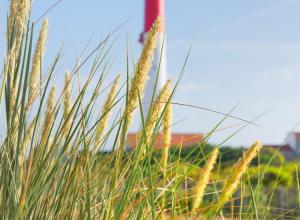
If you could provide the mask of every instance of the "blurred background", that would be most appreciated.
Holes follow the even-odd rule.
[[[247,146],[257,138],[268,144],[279,144],[283,142],[288,132],[295,128],[300,120],[300,102],[299,98],[300,90],[300,43],[299,14],[300,0],[264,0],[241,1],[235,0],[219,1],[193,0],[195,1],[165,0],[168,77],[176,81],[181,71],[190,46],[193,41],[192,49],[183,77],[175,97],[175,102],[193,105],[227,113],[233,109],[232,115],[248,120],[252,120],[262,114],[255,122],[261,126],[249,125],[231,138],[225,143],[235,146]],[[138,41],[140,34],[143,30],[144,1],[138,0],[125,1],[121,0],[100,1],[96,0],[63,0],[46,15],[49,19],[49,39],[44,63],[47,67],[62,46],[65,53],[54,80],[57,85],[62,85],[65,69],[72,69],[76,61],[80,56],[83,49],[88,45],[86,53],[94,48],[101,39],[103,40],[112,29],[127,21],[118,32],[118,37],[113,45],[109,58],[113,65],[107,83],[113,79],[117,72],[121,72],[125,78],[126,70],[126,37],[129,37],[130,54],[135,61],[138,57],[141,47]],[[181,106],[174,106],[174,121],[178,122],[173,128],[173,132],[204,133],[208,132],[224,117],[215,113],[199,109]],[[209,142],[218,144],[237,131],[244,122],[233,119],[228,119],[220,126],[225,129],[214,134]],[[50,7],[58,1],[54,0],[47,1],[33,0],[32,20],[36,20]],[[5,21],[7,1],[1,0],[0,5],[2,42],[5,34]],[[133,132],[139,128],[139,122],[135,122],[131,129]],[[81,74],[84,78],[84,69]],[[1,44],[1,52],[4,52]]]

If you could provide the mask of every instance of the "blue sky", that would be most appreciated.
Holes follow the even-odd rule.
[[[273,109],[255,122],[262,126],[248,126],[228,140],[227,144],[240,145],[248,145],[257,139],[261,139],[264,143],[280,143],[284,140],[285,136],[300,120],[300,31],[299,27],[300,15],[300,0],[253,0],[249,1],[229,0],[224,1],[208,0],[166,0],[168,71],[169,77],[174,80],[178,77],[190,44],[194,40],[192,50],[185,73],[175,98],[176,102],[184,103],[209,108],[226,113],[238,104],[232,114],[239,117],[251,120],[266,111]],[[125,56],[126,34],[130,34],[133,58],[137,58],[141,48],[137,40],[143,28],[143,0],[126,1],[122,0],[111,0],[107,1],[95,0],[64,0],[48,14],[50,30],[47,53],[45,60],[50,62],[64,41],[66,51],[60,70],[71,69],[74,62],[88,40],[92,37],[89,49],[93,48],[101,38],[105,37],[107,33],[129,18],[129,20],[121,30],[120,35],[111,52],[111,59],[115,61],[111,73],[111,79],[119,70],[125,75]],[[198,132],[205,133],[210,131],[223,117],[212,112],[184,107],[174,106],[174,121],[182,121],[175,125],[173,130],[179,132]],[[235,126],[218,132],[212,137],[211,142],[220,143],[238,129],[237,125],[241,124],[239,120],[229,119],[224,122],[221,127]],[[34,0],[32,18],[36,19],[50,6],[57,1],[50,1]],[[1,14],[5,15],[6,0],[0,2]],[[64,75],[57,74],[55,81],[59,84]],[[5,16],[1,16],[1,25],[0,29],[4,36],[3,24]],[[133,131],[139,127],[137,121],[132,128]]]

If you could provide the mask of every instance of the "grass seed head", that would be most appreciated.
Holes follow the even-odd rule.
[[[157,35],[161,25],[161,19],[158,18],[154,24],[153,25],[147,37],[140,59],[135,68],[135,72],[133,78],[131,82],[131,85],[128,96],[128,102],[125,111],[125,116],[127,120],[127,124],[129,125],[132,119],[132,114],[134,110],[136,107],[138,100],[138,95],[139,93],[142,98],[144,92],[145,86],[148,78],[148,74],[151,67],[153,57],[157,42]]]
[[[53,86],[50,91],[50,93],[48,97],[46,109],[44,122],[42,130],[41,145],[44,145],[46,141],[48,138],[49,132],[52,126],[54,117],[54,113],[56,101],[56,88],[57,87]]]
[[[163,109],[163,107],[168,100],[170,95],[170,90],[171,82],[169,79],[159,93],[157,97],[153,103],[151,105],[149,114],[147,120],[146,128],[145,129],[146,137],[150,137],[152,133],[159,116]]]
[[[69,71],[67,71],[65,75],[64,88],[64,118],[65,120],[68,116],[70,112],[72,107],[71,98],[71,92],[72,88],[71,81],[71,75]]]
[[[115,99],[116,94],[118,89],[118,85],[121,77],[120,74],[119,74],[114,81],[113,85],[111,89],[103,106],[101,118],[96,128],[96,143],[99,140],[103,132],[107,126],[109,118],[110,117],[114,99]]]
[[[165,97],[164,98],[164,102],[166,102],[165,112],[163,116],[163,142],[164,148],[169,148],[171,143],[171,127],[173,114],[172,113],[172,106],[169,99],[170,99],[171,92],[170,85],[170,81],[167,82],[169,82],[167,85],[167,93]]]
[[[195,189],[195,196],[193,206],[193,211],[195,211],[201,204],[206,186],[208,185],[210,176],[217,158],[219,152],[218,148],[214,148],[211,153],[203,169],[203,172],[200,174],[198,182]]]
[[[63,129],[64,135],[68,131],[71,125],[70,117],[69,115],[71,111],[72,107],[71,96],[72,87],[71,82],[71,75],[69,71],[66,71],[64,85],[64,90],[63,94],[64,96],[64,110],[63,117],[65,121],[65,123]]]
[[[18,48],[20,47],[21,39],[22,39],[26,23],[26,20],[29,14],[30,8],[30,0],[11,0],[10,3],[10,10],[8,20],[8,29],[9,37],[14,37],[14,41],[13,39],[12,44]]]
[[[36,46],[32,64],[32,69],[30,74],[29,89],[28,105],[30,106],[34,100],[38,91],[39,85],[40,75],[41,65],[41,61],[43,57],[45,49],[46,41],[47,37],[48,21],[46,18],[43,22],[42,27],[40,31],[38,40]]]
[[[262,147],[262,143],[260,141],[256,141],[236,163],[234,166],[232,171],[230,175],[226,180],[221,194],[219,197],[219,201],[217,205],[217,210],[218,210],[223,207],[224,204],[228,201],[235,191],[239,183],[242,176],[246,171],[251,161],[255,158]]]

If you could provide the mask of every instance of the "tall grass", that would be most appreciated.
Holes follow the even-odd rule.
[[[0,157],[0,219],[148,219],[185,217],[212,218],[223,215],[222,208],[233,196],[247,167],[260,148],[257,144],[250,148],[234,167],[233,172],[225,184],[210,181],[211,175],[218,151],[214,150],[203,170],[199,173],[200,177],[196,191],[185,187],[192,164],[184,172],[180,172],[180,161],[172,162],[173,155],[169,152],[171,136],[172,116],[172,98],[177,86],[172,88],[169,80],[152,104],[148,114],[141,114],[143,124],[136,149],[125,152],[127,132],[135,112],[138,108],[142,111],[142,98],[156,42],[156,36],[161,24],[159,20],[154,24],[133,74],[127,72],[127,79],[120,82],[120,75],[116,77],[101,109],[97,101],[104,89],[104,79],[107,72],[104,61],[110,50],[111,34],[79,65],[71,72],[66,72],[64,89],[60,92],[52,83],[53,74],[57,69],[62,53],[58,53],[46,71],[43,64],[43,56],[46,46],[48,20],[44,20],[41,26],[31,22],[29,15],[31,6],[29,0],[11,0],[8,16],[5,60],[1,78],[0,105],[5,117],[1,124],[4,131],[1,142]],[[80,87],[78,92],[74,93],[75,81],[81,67],[94,57],[86,80]],[[160,159],[156,157],[156,135],[163,130],[163,153]],[[205,162],[206,156],[201,152],[205,147],[206,140],[198,146],[199,162]],[[108,143],[114,151],[107,153],[101,151]],[[37,43],[32,40],[38,28],[40,29]],[[111,120],[111,112],[117,112],[117,116]],[[194,201],[192,205],[183,201]],[[142,115],[149,115],[145,119]]]

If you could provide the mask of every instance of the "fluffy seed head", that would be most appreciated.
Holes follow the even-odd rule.
[[[43,22],[42,26],[36,46],[32,64],[32,68],[30,76],[29,87],[29,96],[28,101],[29,105],[31,105],[35,98],[38,89],[39,83],[40,75],[39,75],[41,67],[41,61],[43,57],[45,49],[46,40],[47,38],[48,21],[46,18]]]
[[[171,143],[171,133],[172,115],[172,105],[169,103],[167,103],[167,104],[163,118],[162,130],[163,140],[163,151],[162,158],[163,166],[163,170],[165,170],[167,166],[167,163],[169,155],[169,150]]]
[[[128,127],[132,119],[132,115],[133,111],[136,107],[138,100],[138,95],[139,93],[142,98],[144,91],[145,87],[148,76],[148,73],[151,67],[154,51],[157,41],[157,34],[162,24],[160,19],[157,19],[148,35],[139,61],[136,66],[135,71],[133,78],[131,82],[131,85],[128,96],[128,102],[125,111],[125,116],[127,120]]]
[[[53,113],[56,101],[56,88],[57,87],[53,86],[50,91],[50,93],[47,101],[47,105],[46,114],[48,115],[52,113]]]
[[[46,109],[44,122],[42,132],[42,138],[41,145],[44,145],[46,140],[47,140],[49,132],[52,126],[54,117],[54,112],[56,101],[56,88],[57,87],[53,86],[50,91],[50,93],[48,97]]]
[[[113,105],[114,98],[115,98],[118,87],[118,86],[120,79],[121,76],[119,74],[114,81],[113,85],[111,89],[103,106],[101,118],[96,128],[96,135],[95,137],[97,142],[99,140],[103,132],[107,126],[109,117],[110,117],[111,113],[111,109]]]
[[[246,172],[247,168],[252,160],[254,159],[262,147],[262,143],[260,141],[256,141],[247,151],[244,155],[244,156],[239,159],[234,166],[232,171],[230,175],[226,180],[221,194],[219,198],[219,201],[216,208],[218,210],[223,207],[223,206],[233,194],[237,187],[243,174]]]
[[[119,147],[121,152],[125,146],[125,138],[130,124],[132,120],[132,116],[133,112],[137,105],[138,101],[138,95],[143,96],[144,91],[146,83],[148,77],[148,73],[151,67],[151,63],[153,58],[154,50],[156,46],[157,40],[157,35],[162,23],[160,18],[157,18],[156,22],[153,25],[149,33],[145,42],[143,50],[139,61],[136,66],[135,71],[130,87],[128,94],[128,97],[124,112],[124,116],[125,122],[121,134],[121,138]]]
[[[15,22],[15,26],[19,25],[18,24],[17,22],[21,19],[23,19],[27,17],[30,9],[30,1],[28,0],[10,0],[10,10],[9,15],[10,25],[13,25],[13,22]]]
[[[12,35],[12,31],[14,31],[14,36],[15,41],[13,41],[19,48],[19,44],[23,34],[26,22],[26,19],[29,14],[30,8],[30,0],[11,0],[10,3],[10,10],[8,20],[8,32],[11,37]]]
[[[153,130],[161,112],[163,109],[163,107],[168,100],[170,95],[170,90],[171,82],[169,79],[164,86],[159,93],[159,94],[152,105],[151,105],[149,114],[147,120],[146,128],[145,129],[146,137],[150,137]]]
[[[13,74],[17,65],[16,64],[18,61],[19,54],[22,47],[22,45],[21,45],[23,37],[26,24],[26,20],[28,16],[30,8],[30,0],[10,0],[10,9],[7,24],[7,37],[8,35],[7,44],[8,48],[6,57],[8,58],[5,64],[5,68],[7,68],[11,71],[9,71],[11,83],[11,87],[12,87],[16,86],[15,82],[18,78],[20,76]]]
[[[170,86],[171,82],[169,79],[164,86],[159,93],[159,94],[153,103],[151,104],[147,120],[143,131],[145,139],[143,139],[143,145],[144,145],[147,144],[152,140],[150,139],[155,139],[155,129],[159,119],[160,114],[162,113],[163,107],[169,98],[170,94]],[[166,158],[162,159],[166,162],[162,162],[166,164],[167,158],[165,154],[162,156]],[[145,149],[144,146],[142,147],[142,152],[145,153]]]
[[[64,118],[65,120],[68,116],[70,112],[72,107],[71,99],[70,95],[71,96],[72,85],[71,84],[71,75],[69,71],[67,71],[65,75],[64,90]]]
[[[64,90],[63,94],[64,96],[64,110],[63,117],[65,121],[65,123],[63,127],[63,134],[65,135],[68,131],[71,125],[71,122],[69,114],[70,114],[72,108],[71,95],[72,86],[71,83],[71,75],[69,71],[67,71],[65,75]]]
[[[169,103],[168,101],[169,99],[171,94],[170,85],[168,85],[166,97],[165,96],[164,102],[166,102],[165,113],[163,117],[163,142],[164,148],[166,148],[170,147],[171,139],[171,133],[172,115],[172,106],[169,100]]]
[[[169,154],[169,150],[171,143],[171,133],[172,113],[172,106],[170,102],[171,89],[170,88],[170,81],[168,81],[164,88],[166,92],[165,93],[164,98],[163,96],[162,101],[166,103],[165,110],[163,117],[162,127],[163,145],[163,152],[161,160],[162,162],[162,169],[164,180],[164,185],[166,185],[167,167]],[[162,201],[164,206],[166,203],[166,196],[164,193],[163,197]]]
[[[193,211],[195,211],[200,205],[203,197],[204,191],[206,187],[209,182],[209,179],[215,163],[219,152],[217,148],[214,148],[209,157],[203,169],[203,171],[199,177],[198,182],[195,189],[195,197],[193,205]]]

